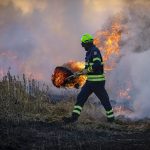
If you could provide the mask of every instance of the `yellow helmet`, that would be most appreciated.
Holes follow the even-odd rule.
[[[93,42],[93,38],[94,40],[93,36],[88,33],[86,33],[82,35],[81,40],[82,43],[88,43]]]

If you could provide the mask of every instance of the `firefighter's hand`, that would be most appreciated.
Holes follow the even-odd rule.
[[[84,75],[86,75],[88,73],[88,69],[83,69],[81,73]]]
[[[73,73],[74,77],[77,77],[83,74],[82,71],[77,71],[79,72],[75,72],[74,75]]]
[[[79,72],[75,72],[73,75],[75,76],[73,77],[76,77],[80,75]]]

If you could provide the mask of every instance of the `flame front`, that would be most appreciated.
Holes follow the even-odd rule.
[[[132,113],[134,113],[132,112],[134,111],[129,108],[124,106],[118,105],[120,106],[116,106],[113,108],[116,115],[119,116],[124,115],[128,115]]]
[[[112,24],[111,28],[105,31],[98,31],[96,34],[96,36],[94,40],[94,44],[100,49],[103,54],[103,60],[105,64],[105,70],[108,71],[106,70],[111,70],[115,67],[116,63],[115,64],[116,58],[118,58],[120,55],[120,48],[121,34],[122,28],[120,18],[117,18]]]

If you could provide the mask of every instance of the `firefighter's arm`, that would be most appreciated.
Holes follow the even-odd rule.
[[[88,73],[95,71],[96,68],[99,69],[98,66],[100,65],[96,63],[97,64],[93,63],[95,64],[91,65],[84,69],[80,72],[82,75],[86,75]]]
[[[94,51],[92,55],[92,60],[93,58],[92,62],[93,60],[93,64],[90,65],[81,71],[83,73],[81,74],[86,74],[92,72],[94,72],[101,69],[101,56],[99,51]]]
[[[94,71],[100,70],[101,68],[102,60],[101,59],[101,55],[99,51],[95,50],[93,53],[92,57],[93,61],[93,65],[91,66],[91,70]]]
[[[86,75],[89,71],[89,69],[87,63],[85,63],[85,65],[84,69],[81,70],[83,71],[81,71],[83,75]]]
[[[89,71],[89,69],[87,65],[85,64],[84,70],[83,68],[79,73],[81,74],[79,75],[86,75]]]

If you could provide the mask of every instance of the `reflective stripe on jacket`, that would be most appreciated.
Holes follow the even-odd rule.
[[[90,81],[104,81],[105,79],[104,71],[103,66],[104,63],[103,62],[101,54],[99,50],[96,46],[93,45],[87,52],[86,54],[85,61],[85,69],[88,69],[87,80]]]

